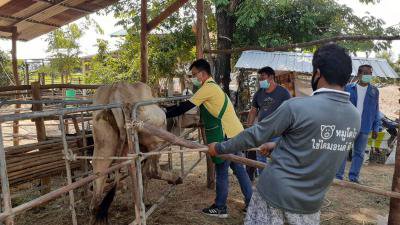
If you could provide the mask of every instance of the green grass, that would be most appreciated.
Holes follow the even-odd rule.
[[[85,84],[84,80],[84,76],[82,74],[78,73],[74,74],[73,74],[70,76],[72,79],[71,83],[74,84],[79,84],[79,78],[81,79],[80,84]],[[31,75],[29,81],[31,82],[29,83],[35,82],[39,80],[39,78],[38,74],[33,74],[35,75]],[[45,78],[45,84],[51,84],[52,82],[52,80],[51,75],[46,75]],[[54,79],[54,83],[56,84],[61,83],[61,76],[56,76]]]

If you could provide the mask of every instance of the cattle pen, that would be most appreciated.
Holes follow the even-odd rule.
[[[13,217],[25,211],[48,202],[67,193],[69,194],[69,209],[71,210],[72,224],[79,224],[76,218],[74,190],[89,184],[98,177],[107,175],[119,169],[127,168],[131,177],[133,189],[133,204],[135,211],[135,220],[130,224],[146,224],[146,220],[156,209],[161,204],[166,200],[168,195],[173,191],[176,185],[172,185],[156,202],[152,207],[146,210],[143,200],[143,189],[141,163],[146,157],[156,154],[164,154],[181,153],[181,177],[184,178],[207,156],[201,152],[207,151],[202,144],[190,142],[179,138],[165,131],[160,131],[151,127],[142,121],[137,121],[136,112],[138,108],[145,105],[156,104],[173,101],[178,102],[187,99],[187,97],[177,97],[173,98],[163,98],[135,103],[132,107],[132,115],[131,120],[125,120],[128,137],[129,154],[124,157],[113,157],[113,159],[119,161],[101,174],[93,174],[88,171],[80,176],[73,177],[71,172],[75,167],[77,160],[82,160],[93,159],[93,157],[79,154],[80,150],[85,149],[87,146],[80,148],[75,148],[68,145],[71,139],[66,136],[64,120],[67,117],[74,114],[82,115],[97,110],[102,110],[116,108],[123,108],[123,105],[118,103],[105,105],[96,105],[67,108],[37,112],[32,112],[6,115],[0,116],[0,123],[11,121],[52,117],[58,118],[60,126],[61,137],[62,151],[62,161],[63,159],[68,184],[30,201],[12,208],[11,201],[9,175],[7,171],[6,155],[13,151],[27,153],[27,149],[31,149],[27,145],[23,145],[16,147],[4,148],[3,141],[3,135],[0,136],[0,162],[3,203],[3,210],[0,214],[0,220],[6,221],[6,224],[13,224]],[[151,131],[154,135],[162,137],[169,142],[161,146],[155,152],[145,153],[141,153],[139,148],[138,133],[139,129],[152,129]],[[341,181],[334,181],[335,185],[373,193],[393,198],[400,199],[400,194],[397,192],[385,191],[373,188]],[[184,152],[199,152],[199,159],[187,170],[184,169],[183,157]],[[230,158],[227,156],[231,160],[260,168],[266,165],[241,158]],[[12,104],[35,104],[47,102],[49,100],[14,100],[7,103]],[[169,151],[163,151],[173,144],[193,148],[192,150]],[[75,101],[65,101],[64,104],[87,104],[89,100],[77,100]],[[37,143],[36,148],[40,149],[46,147],[47,141]],[[184,137],[190,132],[197,130],[196,128],[192,128],[180,136]]]
[[[13,224],[14,216],[34,207],[44,204],[69,192],[70,199],[69,206],[71,211],[72,223],[77,224],[75,209],[74,190],[88,184],[100,176],[104,176],[119,169],[129,167],[133,184],[140,191],[132,193],[135,198],[135,208],[136,220],[131,224],[146,224],[146,220],[150,215],[167,197],[163,197],[152,207],[146,211],[141,198],[141,166],[139,162],[147,155],[137,152],[137,141],[133,147],[133,142],[137,137],[137,129],[144,125],[137,121],[127,121],[127,129],[130,135],[130,154],[126,157],[120,157],[120,162],[99,174],[82,174],[78,177],[73,177],[70,171],[79,167],[75,160],[80,159],[84,162],[91,157],[76,155],[78,151],[84,151],[89,146],[77,146],[70,145],[78,138],[67,138],[64,129],[60,129],[62,136],[56,140],[40,140],[31,146],[23,145],[19,146],[16,139],[13,147],[4,148],[3,137],[3,131],[0,137],[0,166],[2,193],[2,210],[0,214],[0,220],[7,224]],[[10,16],[2,19],[0,29],[0,36],[12,39],[12,54],[13,72],[16,86],[8,89],[13,92],[8,94],[16,96],[34,93],[29,87],[19,84],[16,54],[16,40],[28,40],[51,31],[72,21],[116,2],[112,0],[108,1],[96,1],[103,4],[90,5],[91,1],[66,1],[62,0],[57,2],[47,1],[32,1],[33,10],[30,5],[20,4],[15,1],[5,1],[0,3],[0,7],[7,6],[9,11],[13,10]],[[7,168],[11,163],[6,155],[12,151],[23,153],[33,148],[38,149],[56,149],[57,146],[60,154],[55,159],[48,155],[49,163],[59,171],[63,169],[67,174],[68,184],[53,191],[44,194],[37,198],[15,207],[11,204],[10,182],[14,180]],[[43,111],[39,105],[59,100],[41,100],[34,99],[26,101],[9,101],[18,109],[21,104],[31,104],[37,112],[19,113],[12,115],[0,116],[0,132],[3,122],[14,121],[13,126],[18,135],[18,125],[17,121],[25,119],[34,119],[38,133],[42,133],[44,126],[40,125],[43,117],[59,121],[60,128],[68,125],[63,121],[72,114],[80,114],[74,118],[81,118],[82,128],[82,141],[85,142],[85,133],[83,127],[85,114],[90,111],[122,107],[118,104],[95,106],[84,106],[87,102],[77,102],[59,101],[61,105],[77,104],[83,107],[67,108]],[[196,0],[196,58],[203,58],[205,52],[208,57],[212,54],[229,54],[246,50],[283,51],[290,49],[318,45],[332,41],[349,40],[399,40],[400,36],[338,36],[302,43],[295,43],[272,48],[250,47],[245,47],[237,49],[204,49],[203,36],[204,4],[203,0]],[[140,64],[141,68],[141,81],[148,83],[148,37],[150,32],[166,18],[179,10],[189,0],[175,0],[158,15],[148,22],[147,0],[141,0]],[[377,194],[391,198],[389,218],[389,225],[400,225],[400,146],[398,142],[397,147],[396,162],[392,185],[392,191],[385,191],[361,185],[335,181],[334,184],[344,187]],[[41,172],[46,175],[48,168],[42,168]],[[153,102],[162,101],[170,101],[170,99],[160,99]],[[57,22],[53,20],[52,16],[58,16]],[[164,154],[173,152],[163,151],[158,154]],[[19,18],[12,16],[12,14],[20,14]],[[13,171],[14,175],[18,175],[19,171]],[[212,176],[207,177],[211,180],[208,184],[212,183]],[[201,146],[190,146],[197,149]],[[78,120],[74,119],[74,127]],[[63,84],[58,87],[68,87]],[[199,153],[205,149],[198,149]],[[59,167],[60,162],[65,164]],[[262,163],[256,166],[263,167]],[[202,154],[203,159],[206,154]],[[213,171],[208,171],[210,175]],[[22,177],[14,176],[19,179]]]
[[[6,224],[13,224],[13,216],[21,213],[27,210],[45,203],[66,193],[69,193],[69,207],[71,211],[72,221],[73,224],[78,224],[76,219],[74,190],[88,184],[100,176],[104,176],[123,167],[128,167],[136,190],[133,194],[135,200],[137,224],[145,224],[145,218],[149,216],[156,208],[160,204],[165,200],[167,195],[174,189],[174,185],[146,212],[144,207],[143,198],[143,190],[141,166],[141,162],[153,153],[140,153],[137,131],[134,127],[130,125],[133,121],[126,121],[126,128],[130,137],[128,142],[130,153],[127,157],[113,157],[112,159],[121,161],[109,168],[106,172],[99,174],[90,174],[87,170],[80,176],[73,177],[71,172],[78,165],[75,161],[80,160],[94,159],[90,156],[78,154],[88,147],[74,148],[68,145],[68,142],[72,140],[66,136],[64,119],[72,114],[81,114],[101,110],[117,108],[123,108],[122,104],[114,103],[116,104],[89,106],[84,106],[36,112],[23,113],[0,116],[0,123],[9,122],[9,121],[32,120],[45,117],[58,117],[60,126],[61,138],[62,150],[62,157],[65,163],[65,168],[67,180],[67,185],[43,195],[38,198],[13,208],[11,204],[10,185],[10,178],[7,169],[13,171],[13,167],[7,166],[6,159],[6,153],[14,152],[29,154],[29,150],[36,149],[42,149],[44,152],[50,143],[45,141],[39,142],[32,147],[32,144],[22,145],[15,147],[4,148],[3,135],[0,138],[0,152],[2,193],[4,209],[0,216],[0,220],[6,221]],[[176,102],[189,98],[187,97],[175,97],[156,99],[150,101],[140,102],[134,105],[132,111],[132,120],[136,119],[136,112],[137,108],[144,105],[155,104],[163,102]],[[184,178],[198,165],[205,156],[201,151],[195,150],[199,152],[199,159],[185,171],[183,157],[183,152],[190,152],[190,150],[185,151],[179,151],[181,158],[181,177]],[[2,103],[4,104],[40,104],[48,102],[60,102],[56,100],[14,100]],[[178,152],[165,151],[172,143],[168,143],[163,145],[157,149],[157,154],[171,154]],[[73,101],[63,101],[64,105],[73,104],[88,104],[90,100],[77,100]],[[181,138],[198,129],[195,127],[183,133]],[[73,183],[73,179],[81,178]],[[3,134],[2,129],[0,124],[0,132]],[[81,135],[85,135],[83,131]],[[37,171],[30,171],[34,173]]]

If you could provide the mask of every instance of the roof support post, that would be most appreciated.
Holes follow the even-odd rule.
[[[16,44],[18,35],[16,26],[15,28],[14,26],[12,29],[12,52],[11,50],[12,58],[12,66],[13,74],[16,86],[19,86],[20,84],[17,65],[17,58],[16,54],[17,52],[17,48]],[[19,121],[17,120],[13,122],[13,145],[15,146],[19,145]],[[18,114],[21,107],[21,105],[16,103],[15,108],[15,114]],[[16,98],[17,100],[19,97],[19,91],[17,91]]]
[[[141,82],[146,83],[147,83],[148,79],[148,39],[147,18],[147,0],[141,0],[141,32],[140,36],[141,36],[140,50],[141,76]]]
[[[196,8],[197,12],[196,31],[196,57],[197,59],[202,58],[204,57],[203,50],[203,28],[204,10],[204,1],[202,0],[197,0]]]

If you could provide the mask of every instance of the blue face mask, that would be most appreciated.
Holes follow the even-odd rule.
[[[372,79],[372,75],[362,75],[361,80],[363,83],[370,83]]]
[[[263,80],[259,82],[260,86],[260,88],[267,89],[270,87],[270,84],[268,80]]]

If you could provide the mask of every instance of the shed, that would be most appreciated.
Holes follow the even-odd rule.
[[[312,73],[312,60],[313,54],[309,53],[285,52],[274,52],[252,51],[244,51],[241,55],[234,68],[243,69],[248,69],[252,70],[259,69],[265,66],[269,66],[278,71],[287,71],[303,73],[310,74]],[[356,75],[359,66],[365,64],[371,65],[373,68],[373,76],[376,76],[386,78],[399,78],[399,76],[389,64],[386,59],[376,58],[352,57],[352,61],[353,67],[352,76]]]
[[[310,83],[310,74],[312,74],[312,60],[313,54],[309,53],[287,52],[274,52],[252,51],[244,51],[241,55],[235,66],[235,68],[241,71],[247,70],[254,71],[259,69],[265,66],[269,66],[275,70],[277,74],[277,81],[290,90],[293,96],[302,96],[311,94]],[[373,76],[385,78],[391,78],[395,79],[400,77],[389,64],[386,59],[376,58],[352,57],[353,70],[352,71],[352,76],[356,76],[359,65],[367,64],[373,66]]]

